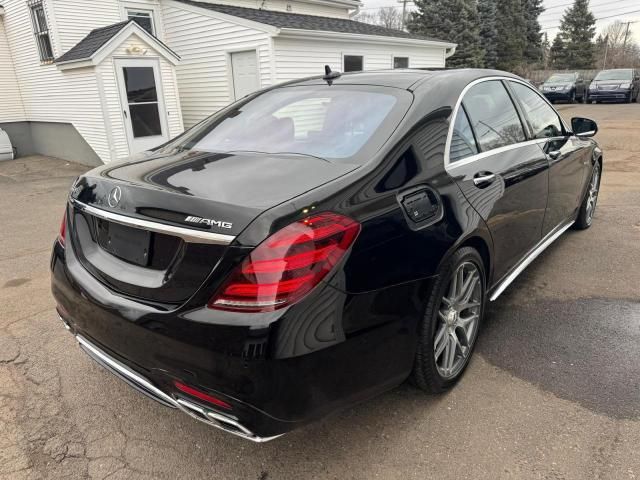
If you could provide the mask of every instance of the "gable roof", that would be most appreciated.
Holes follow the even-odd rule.
[[[62,64],[90,60],[115,37],[126,29],[132,33],[136,33],[150,42],[159,46],[159,50],[163,50],[177,59],[181,58],[156,37],[149,33],[133,20],[125,21],[94,29],[84,38],[69,50],[59,57],[55,59],[55,64]]]
[[[412,34],[402,31],[364,23],[348,19],[327,17],[251,8],[209,3],[192,0],[177,0],[178,2],[249,20],[255,22],[285,29],[295,29],[366,35],[391,37],[430,41],[435,42],[450,43],[445,41]]]

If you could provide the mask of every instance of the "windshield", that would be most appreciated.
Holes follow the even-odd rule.
[[[632,70],[628,69],[623,69],[619,70],[611,70],[601,71],[595,78],[595,80],[632,80]]]
[[[569,82],[573,82],[575,78],[575,74],[555,74],[548,78],[549,79],[545,82],[548,83]]]
[[[294,154],[314,156],[329,160],[341,160],[350,159],[363,149],[369,150],[372,146],[377,150],[396,127],[410,104],[412,97],[410,93],[395,88],[315,85],[311,86],[277,88],[233,104],[196,127],[172,146],[201,151],[230,152],[246,151],[275,154]]]

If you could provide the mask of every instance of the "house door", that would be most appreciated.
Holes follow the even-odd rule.
[[[238,100],[246,95],[256,91],[260,88],[258,79],[257,58],[257,53],[255,50],[231,53],[231,60],[233,84],[234,95],[234,99]]]
[[[129,148],[131,154],[147,150],[157,146],[169,140],[166,113],[163,101],[158,62],[152,59],[116,59],[116,67],[123,113]]]

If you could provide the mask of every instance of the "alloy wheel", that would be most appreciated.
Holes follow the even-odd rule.
[[[599,163],[596,163],[592,175],[591,181],[589,185],[588,195],[586,209],[586,215],[589,225],[592,221],[596,206],[599,190],[600,171],[600,167]]]
[[[476,339],[483,301],[481,275],[479,268],[472,262],[468,261],[459,265],[453,274],[439,308],[433,344],[436,367],[441,377],[445,379],[451,379],[458,375],[465,366]]]

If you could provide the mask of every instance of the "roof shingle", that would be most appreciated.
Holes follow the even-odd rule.
[[[87,36],[65,53],[54,60],[57,63],[77,60],[88,59],[96,52],[108,41],[127,25],[131,21],[125,21],[92,30]]]
[[[364,23],[348,19],[325,17],[312,15],[275,11],[208,3],[191,0],[177,0],[183,3],[215,11],[221,13],[280,28],[288,28],[354,34],[392,37],[432,41],[448,43],[442,40],[415,35],[402,31]]]

